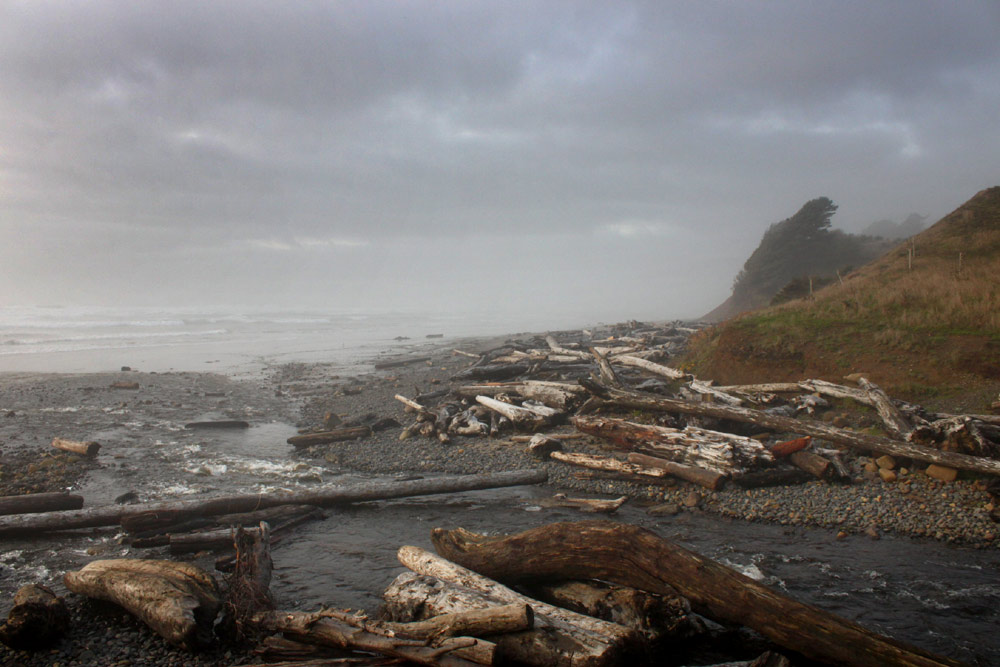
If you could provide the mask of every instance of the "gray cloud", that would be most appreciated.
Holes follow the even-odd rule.
[[[498,280],[523,293],[505,299],[511,308],[550,309],[555,301],[602,316],[629,308],[664,317],[702,313],[724,297],[732,277],[768,225],[791,214],[806,200],[825,194],[841,205],[835,224],[849,228],[915,211],[936,218],[998,179],[1000,135],[996,130],[999,7],[993,2],[682,3],[276,2],[0,2],[0,235],[0,300],[244,301],[386,303],[410,299],[438,309],[477,299]],[[455,293],[451,302],[429,295]]]

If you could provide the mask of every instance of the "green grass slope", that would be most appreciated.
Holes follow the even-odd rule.
[[[698,375],[725,383],[795,380],[813,376],[839,382],[847,374],[861,372],[900,397],[969,410],[984,410],[1000,389],[1000,186],[986,189],[928,229],[811,297],[742,315],[702,332],[692,342],[683,364]]]

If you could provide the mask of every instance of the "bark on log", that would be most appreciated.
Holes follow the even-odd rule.
[[[778,458],[783,458],[800,451],[809,446],[812,440],[811,436],[803,437],[777,443],[768,448],[772,455]]]
[[[64,575],[64,583],[69,590],[79,594],[116,603],[138,617],[160,635],[172,643],[193,651],[211,642],[213,621],[220,607],[219,591],[214,579],[204,571],[192,565],[170,561],[121,559],[93,561],[77,572],[69,572]]]
[[[443,556],[490,577],[512,583],[527,583],[551,578],[600,579],[656,593],[675,590],[688,599],[696,612],[720,621],[736,623],[750,627],[781,646],[794,650],[813,660],[838,665],[848,664],[862,667],[959,665],[960,663],[880,635],[846,619],[784,596],[733,570],[672,543],[643,528],[604,521],[551,524],[506,537],[488,537],[461,530],[434,529],[431,541]]]
[[[385,618],[395,621],[417,621],[442,615],[496,607],[501,602],[478,591],[434,578],[408,571],[401,574],[388,586],[383,595],[384,603],[382,611]],[[561,665],[584,664],[584,659],[577,657],[576,649],[580,646],[576,640],[562,632],[548,619],[536,617],[535,627],[528,630],[493,636],[489,638],[496,643],[496,660],[498,664]]]
[[[297,449],[308,447],[314,445],[350,440],[370,436],[372,432],[369,426],[357,426],[336,429],[328,431],[295,436],[288,438],[287,443],[292,445]]]
[[[321,507],[332,507],[350,503],[525,485],[544,483],[548,478],[543,470],[516,470],[476,475],[446,476],[415,480],[365,483],[333,489],[290,493],[278,492],[225,496],[208,499],[154,503],[143,506],[111,506],[69,511],[0,517],[0,536],[116,525],[136,514],[168,516],[172,523],[194,517],[244,512],[283,505],[313,505]]]
[[[893,403],[891,399],[880,387],[864,378],[859,378],[859,385],[867,394],[886,427],[893,436],[905,439],[913,432],[914,426]]]
[[[670,475],[701,486],[714,491],[719,490],[723,487],[727,478],[724,474],[705,468],[680,464],[670,460],[638,453],[630,453],[627,458],[628,462],[633,463],[649,468],[660,468]]]
[[[495,581],[417,547],[405,546],[398,550],[398,558],[403,565],[416,573],[437,578],[449,583],[475,590],[506,604],[528,604],[533,608],[537,627],[554,627],[556,631],[573,639],[572,654],[565,657],[574,665],[595,664],[614,664],[626,652],[634,647],[638,639],[637,633],[622,626],[579,614],[526,597]]]
[[[92,441],[78,441],[56,437],[52,441],[51,446],[58,449],[90,458],[96,457],[101,447],[99,443]]]
[[[37,584],[31,584],[21,587],[14,596],[12,607],[4,624],[0,626],[0,641],[12,648],[20,650],[31,650],[50,647],[58,641],[66,632],[70,623],[70,614],[62,598],[58,597],[47,587]]]
[[[611,361],[622,365],[639,368],[653,374],[673,380],[682,380],[690,377],[689,375],[680,370],[631,355],[619,355],[612,357]]]
[[[757,410],[650,396],[628,391],[616,390],[584,381],[593,392],[607,403],[629,408],[697,415],[754,424],[773,430],[808,435],[863,451],[874,452],[988,474],[1000,475],[1000,461],[936,450],[909,443],[900,442],[839,429],[817,421],[784,417]]]
[[[396,636],[389,630],[380,630],[379,624],[363,616],[356,616],[329,610],[325,610],[315,613],[289,612],[265,612],[255,616],[254,624],[262,629],[280,632],[297,639],[352,650],[374,652],[405,659],[419,664],[446,667],[468,667],[479,664],[493,664],[494,645],[484,640],[470,637],[445,637],[431,646],[424,640],[408,639]]]
[[[82,496],[69,494],[64,492],[53,492],[51,493],[40,493],[5,496],[0,496],[0,515],[29,514],[54,511],[75,510],[83,507],[84,501]]]
[[[794,452],[788,456],[788,460],[797,467],[813,475],[818,478],[826,478],[830,472],[831,462],[823,456],[812,452],[804,451]]]
[[[725,474],[742,472],[773,463],[774,458],[758,441],[745,437],[688,426],[682,430],[652,425],[639,424],[618,419],[580,416],[573,418],[572,423],[583,432],[609,439],[622,448],[667,458],[678,462],[710,469]]]
[[[229,578],[225,605],[226,619],[235,633],[236,637],[242,639],[247,637],[254,617],[257,613],[274,610],[273,600],[270,591],[270,584],[273,567],[270,551],[271,535],[267,522],[261,522],[256,530],[246,530],[240,525],[231,539],[236,552],[235,568]]]

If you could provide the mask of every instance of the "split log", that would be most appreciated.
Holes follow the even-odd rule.
[[[0,517],[0,536],[33,534],[48,531],[118,525],[129,518],[138,514],[168,517],[170,522],[178,522],[189,518],[250,511],[283,505],[311,505],[329,507],[352,503],[417,496],[544,483],[548,476],[541,470],[515,470],[475,475],[445,476],[414,480],[378,482],[369,482],[337,488],[289,493],[283,491],[225,496],[207,499],[153,503],[142,506],[109,506],[80,510]]]
[[[211,642],[213,622],[221,605],[217,584],[211,576],[196,566],[172,561],[121,559],[93,561],[77,572],[69,572],[64,575],[64,583],[69,590],[79,594],[116,603],[138,617],[160,635],[172,643],[193,651]]]
[[[52,440],[51,446],[58,449],[90,458],[95,457],[102,446],[98,443],[93,441],[77,441],[57,437]]]
[[[70,615],[63,599],[57,596],[47,587],[37,584],[29,584],[20,588],[14,596],[13,603],[5,623],[0,626],[0,641],[12,648],[20,650],[33,650],[51,647],[67,632],[70,622]]]
[[[526,589],[534,597],[548,603],[630,628],[642,634],[650,644],[667,639],[684,639],[705,631],[704,624],[691,613],[690,602],[675,592],[670,595],[659,595],[629,587],[594,581],[563,581],[555,583],[546,583],[530,586]]]
[[[494,608],[502,603],[478,591],[434,578],[408,571],[399,575],[387,588],[383,594],[384,604],[381,611],[385,618],[394,621],[417,621],[457,613]],[[576,658],[578,643],[573,638],[562,633],[547,619],[535,617],[535,624],[531,629],[491,636],[490,640],[496,643],[495,657],[497,664],[569,665],[584,663],[583,658]]]
[[[632,355],[618,355],[611,358],[611,361],[622,365],[639,368],[653,374],[673,380],[682,380],[691,377],[682,371],[671,367],[655,363],[651,361]]]
[[[668,474],[714,491],[719,490],[723,487],[727,478],[724,474],[703,467],[685,465],[661,458],[639,453],[630,453],[627,458],[628,462],[640,465],[649,468],[658,468],[663,470]]]
[[[364,437],[370,436],[372,432],[369,426],[357,426],[355,427],[346,427],[332,430],[290,437],[287,441],[288,444],[292,444],[296,449],[304,448],[309,446],[356,439]]]
[[[697,415],[754,424],[766,428],[782,432],[800,433],[847,446],[857,450],[874,452],[988,474],[1000,475],[1000,461],[937,450],[926,447],[839,429],[818,421],[784,417],[753,409],[695,402],[652,396],[605,387],[584,380],[585,386],[608,404],[638,409]]]
[[[382,370],[400,367],[413,364],[426,362],[431,360],[431,358],[426,356],[420,357],[410,357],[399,359],[387,360],[374,363],[374,368],[377,370]]]
[[[517,406],[485,396],[477,396],[475,401],[496,412],[512,422],[516,428],[523,430],[537,430],[546,425],[553,423],[562,413],[550,408],[527,407]]]
[[[64,492],[52,492],[50,493],[39,493],[4,496],[0,496],[0,515],[26,514],[66,510],[75,510],[83,507],[84,501],[82,496],[69,494]]]
[[[540,503],[543,507],[554,508],[570,508],[577,509],[587,513],[613,513],[627,501],[627,496],[621,496],[613,500],[602,499],[570,498],[563,494],[559,493],[554,495],[551,499],[544,499]]]
[[[902,439],[907,439],[914,429],[914,425],[893,403],[890,397],[879,387],[875,384],[862,377],[858,382],[862,389],[867,393],[868,397],[885,425],[891,434]]]
[[[288,636],[305,641],[352,650],[378,653],[411,661],[418,664],[446,667],[465,667],[480,664],[493,665],[494,645],[484,640],[470,637],[444,637],[430,645],[426,640],[407,639],[396,635],[390,630],[380,628],[378,623],[371,621],[365,616],[357,616],[331,610],[324,610],[316,613],[288,612],[266,612],[255,615],[254,623],[258,628],[273,632],[281,632]]]
[[[708,469],[725,474],[743,472],[773,463],[774,458],[760,442],[741,436],[688,426],[682,430],[652,425],[641,424],[610,418],[577,416],[571,422],[583,432],[609,439],[624,449],[633,450]]]
[[[694,611],[713,619],[748,626],[777,644],[800,653],[810,659],[830,664],[881,667],[892,665],[935,667],[961,664],[884,636],[819,608],[793,600],[731,569],[668,541],[641,527],[602,521],[589,521],[546,525],[507,537],[486,537],[462,529],[433,531],[432,540],[439,554],[486,576],[513,584],[528,583],[548,579],[600,579],[656,593],[676,591],[689,600]]]
[[[213,421],[202,421],[192,422],[185,424],[185,429],[228,429],[233,428],[244,429],[249,428],[250,424],[242,420],[215,420]]]
[[[418,574],[434,577],[448,583],[478,591],[505,604],[527,604],[534,610],[537,628],[553,628],[555,632],[572,640],[569,644],[569,653],[563,656],[558,664],[615,664],[625,652],[634,648],[638,639],[637,633],[620,625],[583,615],[529,598],[493,580],[418,547],[406,546],[400,548],[397,555],[402,564]]]
[[[641,465],[637,463],[623,461],[610,457],[580,453],[554,451],[549,455],[552,459],[589,469],[641,477],[661,478],[667,476],[667,471],[657,467]]]

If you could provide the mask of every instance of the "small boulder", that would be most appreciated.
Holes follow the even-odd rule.
[[[881,469],[891,470],[895,469],[896,465],[896,461],[892,456],[888,455],[883,455],[875,460],[876,465]]]
[[[955,480],[957,476],[957,470],[953,468],[948,467],[937,464],[931,464],[924,472],[930,477],[945,482],[951,482]]]
[[[879,468],[878,473],[882,480],[887,483],[891,483],[897,481],[897,474],[893,470],[886,468]]]

